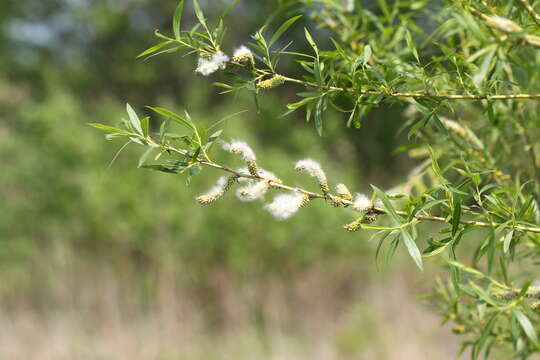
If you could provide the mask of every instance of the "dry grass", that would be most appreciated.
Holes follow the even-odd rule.
[[[215,271],[206,285],[201,287],[194,281],[189,281],[178,266],[142,270],[135,266],[87,263],[70,254],[61,264],[32,268],[29,275],[34,278],[34,286],[23,290],[3,291],[0,306],[0,358],[16,360],[111,359],[268,359],[282,360],[295,359],[331,360],[336,359],[455,359],[457,345],[449,330],[439,327],[437,316],[416,299],[417,286],[398,273],[366,276],[353,264],[334,264],[311,269],[287,278],[270,277],[263,279],[240,281],[222,271]]]

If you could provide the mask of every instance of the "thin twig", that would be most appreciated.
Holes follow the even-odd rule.
[[[339,87],[322,85],[307,81],[297,79],[286,76],[282,78],[287,82],[294,83],[309,87],[328,90],[329,91],[344,92],[359,96],[370,95],[380,95],[388,97],[403,98],[420,98],[435,99],[458,100],[469,100],[473,101],[488,100],[498,101],[511,100],[540,99],[540,93],[536,94],[499,94],[495,95],[483,94],[450,94],[438,93],[436,94],[424,92],[403,92],[370,90],[356,91]],[[260,69],[252,69],[263,75],[271,75],[270,72]],[[241,67],[246,67],[243,64],[235,62],[231,62],[231,64]],[[538,43],[540,48],[540,37]]]
[[[436,99],[459,100],[508,100],[531,99],[540,99],[540,94],[500,94],[496,95],[478,94],[477,95],[471,94],[432,94],[424,92],[386,92],[374,90],[365,90],[363,91],[355,91],[354,94],[359,95],[382,95],[390,97],[411,98],[427,98]],[[284,76],[285,81],[303,85],[307,87],[322,88],[326,89],[330,91],[351,92],[351,90],[332,86],[322,86],[314,83],[296,79]]]

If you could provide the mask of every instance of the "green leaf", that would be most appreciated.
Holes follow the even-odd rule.
[[[215,142],[220,136],[222,134],[223,130],[219,130],[213,133],[208,137],[207,144],[208,146]]]
[[[379,239],[379,243],[377,246],[375,257],[375,261],[377,265],[380,252],[382,248],[384,242],[386,238],[390,235],[394,233],[393,231],[387,231],[389,232],[385,232],[385,234]],[[378,268],[378,265],[377,266]]]
[[[504,253],[507,253],[510,247],[511,242],[513,238],[514,230],[515,229],[512,229],[506,233],[504,240],[503,249]]]
[[[132,107],[128,104],[126,104],[126,108],[129,116],[130,121],[133,126],[133,127],[140,135],[144,135],[142,130],[140,121],[138,116]]]
[[[137,56],[136,58],[140,58],[145,56],[148,55],[152,54],[166,46],[174,42],[170,40],[168,40],[163,42],[162,42],[144,51],[138,55]]]
[[[434,112],[432,117],[431,115],[431,120],[436,128],[446,136],[450,136],[449,135],[448,129],[444,125],[437,114],[435,113]]]
[[[307,40],[310,45],[314,50],[318,58],[319,52],[318,48],[317,46],[311,35],[307,29],[308,28],[304,28],[305,32],[305,36]]]
[[[316,99],[318,98],[316,97],[307,97],[295,103],[291,103],[287,104],[287,108],[290,110],[295,110],[303,106]]]
[[[202,11],[199,3],[198,0],[193,0],[193,5],[196,16],[201,25],[203,25],[204,28],[207,29],[207,25],[206,20]]]
[[[491,67],[493,58],[497,49],[497,45],[493,45],[489,47],[492,48],[489,52],[485,57],[481,65],[479,70],[473,78],[473,83],[478,87],[483,83]]]
[[[392,204],[385,193],[375,186],[371,185],[377,196],[382,202],[387,213],[387,214],[391,216],[394,221],[398,224],[400,224],[401,220],[397,213]]]
[[[487,256],[488,256],[487,260],[487,264],[488,266],[487,271],[488,275],[492,273],[494,259],[496,242],[495,241],[495,236],[494,229],[490,227],[490,232],[488,236],[488,241]]]
[[[425,127],[430,120],[433,115],[433,113],[431,113],[427,115],[427,116],[420,120],[415,123],[409,130],[407,135],[408,139],[409,139],[417,133],[424,127]]]
[[[323,129],[322,114],[322,110],[323,98],[321,98],[317,103],[314,116],[315,122],[314,120],[316,130],[320,137],[321,135],[322,137]]]
[[[209,131],[213,129],[215,127],[237,116],[243,113],[248,112],[248,110],[242,110],[233,114],[228,115],[217,121],[210,126],[209,126],[207,130]]]
[[[146,107],[157,113],[172,120],[185,127],[193,131],[196,131],[196,128],[194,124],[190,121],[173,112],[163,108],[159,107],[154,107],[148,106]]]
[[[408,232],[403,228],[400,231],[405,245],[411,257],[414,261],[421,271],[423,271],[423,268],[422,257],[418,247],[414,240]]]
[[[154,147],[149,147],[141,156],[139,159],[138,166],[138,168],[141,168],[145,163],[156,148]]]
[[[512,312],[515,317],[518,321],[523,330],[532,343],[536,346],[539,346],[538,341],[537,333],[529,319],[524,313],[519,310],[515,309],[512,309]]]
[[[183,11],[184,3],[185,0],[181,0],[178,5],[175,11],[173,19],[173,30],[176,40],[180,40],[181,38],[181,20]]]
[[[205,126],[204,123],[200,123],[197,127],[197,133],[198,133],[201,140],[201,146],[205,144],[207,140],[207,131]]]
[[[233,9],[236,5],[238,1],[239,0],[233,0],[229,5],[223,12],[220,16],[220,21],[222,21]]]
[[[122,152],[132,141],[130,140],[128,140],[116,153],[111,160],[108,166],[108,168],[112,167],[112,166],[116,160]]]
[[[371,57],[372,53],[372,49],[370,45],[368,44],[364,47],[363,60],[363,65],[365,66],[369,61]]]
[[[529,288],[532,282],[530,281],[532,280],[527,280],[523,285],[517,297],[517,299],[521,299],[526,295]]]
[[[141,120],[141,126],[143,134],[143,136],[148,137],[149,133],[149,122],[150,118],[148,117],[146,117]]]
[[[446,184],[447,182],[445,178],[443,177],[442,172],[438,163],[437,158],[433,149],[431,146],[428,146],[428,150],[430,155],[431,160],[432,168],[434,172],[437,176],[441,182],[442,184]]]
[[[420,65],[419,55],[412,39],[412,37],[409,31],[410,30],[406,30],[405,35],[407,44],[409,48],[412,52],[415,58]]]
[[[141,168],[168,173],[177,173],[181,172],[182,168],[175,168],[161,164],[150,164],[148,165],[142,165]]]
[[[500,305],[493,299],[492,299],[488,293],[477,285],[471,282],[470,284],[471,288],[475,292],[477,296],[485,302],[495,307],[497,307]]]
[[[500,313],[493,313],[489,319],[485,326],[483,326],[481,334],[479,338],[475,344],[472,355],[474,359],[478,358],[478,354],[488,339],[489,339],[491,332],[496,320]],[[489,359],[486,355],[485,359]]]
[[[454,237],[457,232],[459,228],[461,215],[461,201],[462,200],[458,199],[455,202],[454,209],[451,222],[452,224],[452,236]]]
[[[270,47],[278,40],[284,32],[300,18],[302,17],[302,15],[298,15],[286,21],[280,26],[276,32],[272,37],[268,45]]]
[[[117,128],[102,124],[98,123],[89,123],[88,125],[100,130],[105,131],[109,133],[112,133],[122,135],[128,135],[131,133],[123,129]]]

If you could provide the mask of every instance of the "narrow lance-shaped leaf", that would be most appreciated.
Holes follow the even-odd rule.
[[[155,107],[147,106],[148,108],[161,115],[166,117],[191,130],[195,131],[196,129],[194,125],[191,121],[187,120],[179,115],[173,112],[163,108],[159,107]]]
[[[206,20],[203,13],[199,3],[198,0],[193,0],[193,5],[196,16],[202,26],[208,31]]]
[[[180,40],[181,38],[181,21],[184,5],[184,1],[186,0],[181,0],[178,5],[175,11],[173,19],[173,30],[176,40]]]
[[[398,224],[402,223],[398,215],[390,201],[385,193],[375,186],[371,185],[377,196],[382,202],[385,209],[388,215],[390,215],[393,220]]]
[[[412,37],[409,31],[410,30],[406,30],[406,34],[405,32],[406,37],[406,41],[409,48],[412,52],[414,56],[418,63],[420,63],[419,56],[416,48],[412,39]]]
[[[150,129],[150,127],[149,123],[150,119],[149,117],[146,117],[141,120],[141,126],[143,134],[143,136],[148,137]]]
[[[239,0],[233,0],[229,6],[224,10],[220,16],[219,20],[222,21],[233,9],[236,5],[238,1]]]
[[[307,29],[308,28],[304,28],[305,32],[305,36],[307,40],[310,45],[314,50],[318,58],[319,54],[319,51],[317,46],[311,35]]]
[[[153,147],[149,147],[141,156],[139,159],[138,166],[138,168],[141,168],[143,166],[150,156],[157,148]]]
[[[459,228],[461,216],[461,200],[457,198],[454,205],[454,209],[451,222],[452,224],[452,236],[454,237],[456,234]]]
[[[300,18],[302,17],[302,15],[298,15],[284,22],[278,29],[272,37],[268,45],[270,47],[277,41],[286,30]]]
[[[423,266],[422,257],[419,249],[416,243],[409,233],[403,228],[400,231],[405,245],[411,257],[419,268],[419,269],[423,271]]]
[[[117,128],[102,124],[96,123],[90,123],[87,125],[89,125],[97,129],[110,133],[112,133],[120,135],[127,135],[131,133],[123,129]]]
[[[314,116],[315,120],[315,126],[316,130],[320,137],[321,135],[322,137],[323,129],[322,114],[323,98],[321,98],[317,103]]]
[[[139,58],[152,54],[161,49],[174,42],[172,40],[168,40],[163,42],[162,42],[150,48],[149,48],[138,55],[137,54],[137,58]]]
[[[519,310],[513,308],[512,312],[515,317],[518,321],[523,330],[529,339],[535,346],[539,346],[538,341],[538,339],[536,331],[529,319],[524,313]]]
[[[138,116],[132,107],[128,104],[126,104],[126,108],[129,116],[130,121],[134,129],[141,135],[143,135],[143,131],[142,130],[140,121]]]
[[[363,59],[363,63],[364,67],[368,63],[371,58],[372,53],[372,49],[370,45],[368,43],[364,48]]]
[[[508,232],[505,236],[504,239],[503,249],[504,253],[507,253],[510,247],[513,237],[514,230],[513,229],[509,231]]]

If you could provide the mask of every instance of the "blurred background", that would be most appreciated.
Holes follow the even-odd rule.
[[[316,201],[289,221],[278,222],[262,209],[262,203],[241,203],[231,194],[211,207],[200,207],[193,198],[210,187],[219,174],[207,170],[187,185],[184,177],[137,169],[137,160],[143,149],[127,148],[111,167],[107,166],[122,143],[104,141],[102,134],[86,125],[92,121],[115,125],[124,114],[126,101],[143,114],[145,105],[161,106],[180,111],[187,109],[196,121],[210,123],[242,110],[247,110],[226,123],[224,137],[246,140],[258,153],[260,164],[293,185],[307,183],[292,170],[293,161],[309,156],[323,163],[331,181],[345,182],[353,191],[368,191],[370,183],[389,189],[402,181],[415,162],[392,152],[406,141],[398,133],[403,108],[396,106],[377,109],[366,118],[361,129],[347,129],[342,114],[327,112],[324,137],[319,137],[301,112],[281,117],[300,88],[285,87],[263,94],[258,113],[251,95],[218,95],[219,89],[211,85],[221,77],[203,78],[195,75],[196,57],[166,54],[143,62],[134,56],[155,43],[154,29],[169,32],[176,0],[1,0],[0,9],[0,359],[454,359],[458,346],[448,327],[440,327],[438,315],[417,296],[430,289],[437,267],[427,267],[425,279],[401,250],[388,266],[375,263],[376,244],[364,233],[349,234],[341,227],[355,217],[345,210],[334,211]],[[294,7],[276,11],[277,1],[241,0],[231,15],[225,50],[230,53],[266,21],[274,31],[283,19],[296,14]],[[328,38],[305,17],[288,31],[295,50],[306,49],[301,28],[307,26],[322,39]],[[200,1],[210,19],[226,7],[225,1]],[[282,74],[298,74],[302,69],[290,59],[281,63]],[[194,25],[190,0],[185,8],[184,27]],[[239,166],[236,158],[223,157],[230,165]]]

